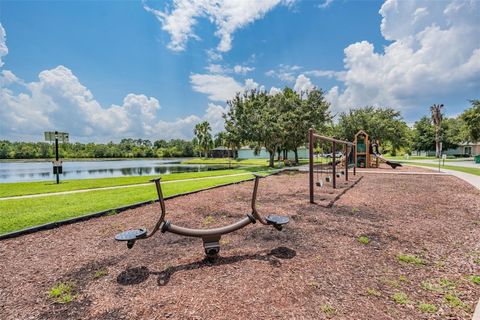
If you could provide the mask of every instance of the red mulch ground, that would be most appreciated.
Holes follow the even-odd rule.
[[[367,174],[354,186],[347,191],[329,208],[309,203],[306,173],[286,173],[261,180],[258,200],[260,213],[288,215],[292,221],[282,232],[256,223],[222,238],[221,258],[215,263],[204,262],[201,240],[160,233],[150,239],[138,242],[132,250],[113,240],[114,234],[125,229],[152,225],[159,212],[158,203],[117,214],[0,242],[0,319],[325,319],[469,319],[480,294],[480,285],[472,283],[470,275],[480,275],[480,191],[452,176]],[[166,201],[168,218],[179,225],[202,228],[229,224],[248,213],[252,181]],[[74,301],[65,304],[55,303],[47,294],[57,282],[74,282]],[[399,254],[414,255],[424,260],[424,266],[400,262]],[[429,303],[438,307],[435,313],[424,313],[419,308],[419,303]],[[396,303],[394,297],[401,298],[400,292],[407,295],[406,304]],[[357,238],[362,235],[369,236],[369,244],[361,244]],[[329,194],[326,187],[322,192]]]

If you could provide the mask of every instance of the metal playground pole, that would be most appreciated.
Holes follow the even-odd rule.
[[[314,145],[313,141],[314,137],[313,134],[314,130],[310,127],[308,135],[309,145],[309,187],[310,199],[310,203],[314,203],[314,159],[313,155],[314,149],[313,151]]]

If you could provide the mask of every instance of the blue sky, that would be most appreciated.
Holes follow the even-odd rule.
[[[221,115],[225,110],[227,100],[237,91],[252,88],[265,89],[273,95],[278,88],[287,86],[306,91],[315,86],[323,89],[335,112],[368,105],[387,106],[400,110],[409,123],[428,112],[429,105],[444,102],[447,114],[456,115],[469,105],[467,99],[480,98],[480,22],[478,2],[458,1],[342,1],[246,0],[212,3],[202,0],[152,1],[0,1],[0,138],[41,140],[43,131],[56,129],[68,131],[80,141],[99,141],[118,140],[123,137],[166,138],[191,138],[194,124],[203,120],[211,121],[214,131],[221,130],[223,123]]]

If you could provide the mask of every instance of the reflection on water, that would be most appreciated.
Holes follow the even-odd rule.
[[[60,175],[61,180],[95,178],[100,178],[126,176],[135,176],[176,173],[183,172],[195,172],[222,169],[227,167],[223,165],[183,165],[179,163],[184,159],[159,159],[157,160],[134,160],[102,161],[64,161],[63,166],[63,174]],[[51,162],[0,162],[0,183],[11,182],[37,181],[55,179]]]

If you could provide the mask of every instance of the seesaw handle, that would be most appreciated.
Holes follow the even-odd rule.
[[[162,190],[160,180],[161,182],[161,177],[150,180],[155,183],[156,188],[160,205],[161,211],[161,215],[154,228],[145,238],[149,238],[150,237],[154,234],[161,228],[165,221],[166,208]]]
[[[256,208],[256,201],[259,183],[260,178],[263,178],[263,176],[259,175],[254,173],[255,179],[254,184],[254,188],[252,196],[251,205],[252,209],[252,213],[253,217],[261,223],[265,225],[267,225],[268,224],[266,220],[259,214]]]

